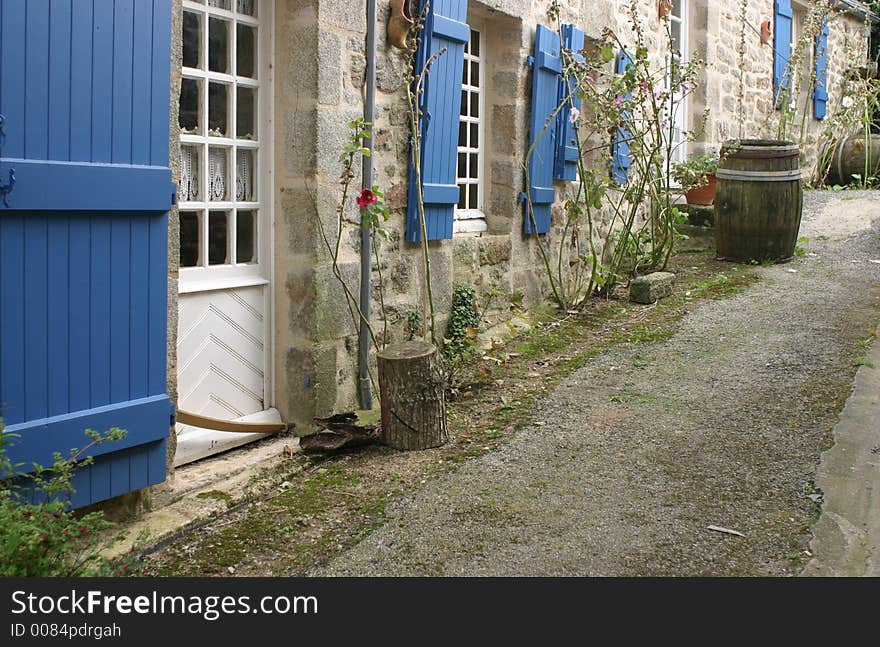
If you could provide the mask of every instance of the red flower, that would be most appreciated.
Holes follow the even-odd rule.
[[[378,197],[374,194],[372,190],[368,189],[363,189],[360,195],[357,199],[357,203],[360,208],[364,209],[378,202]]]

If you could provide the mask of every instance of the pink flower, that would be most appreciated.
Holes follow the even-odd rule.
[[[623,98],[621,95],[617,95],[614,101],[614,105],[617,106],[622,104],[623,102]]]
[[[360,195],[357,199],[357,204],[361,209],[365,209],[374,204],[378,202],[378,197],[374,194],[372,190],[368,189],[363,189]]]
[[[571,107],[569,115],[569,122],[573,124],[576,123],[580,115],[580,110],[576,107]]]

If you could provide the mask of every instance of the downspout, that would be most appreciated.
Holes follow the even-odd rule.
[[[359,398],[362,410],[370,410],[373,406],[372,386],[369,370],[370,331],[369,327],[371,304],[372,246],[370,222],[362,217],[361,224],[361,254],[360,305],[363,316],[360,322],[358,370],[359,378]],[[369,124],[375,124],[376,102],[376,41],[377,19],[377,0],[367,0],[366,75],[365,81],[364,120]],[[374,179],[373,157],[374,147],[372,132],[373,126],[369,126],[371,135],[362,143],[371,153],[363,157],[362,175],[363,179],[362,188],[372,189]]]

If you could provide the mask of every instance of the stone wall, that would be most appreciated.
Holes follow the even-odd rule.
[[[350,121],[362,115],[366,25],[363,8],[341,0],[277,0],[277,170],[276,295],[278,338],[277,387],[279,407],[286,418],[300,421],[356,406],[356,331],[316,226],[318,217],[331,236],[335,230],[335,205],[340,202],[338,155]],[[531,71],[522,63],[532,53],[535,25],[548,23],[545,3],[523,0],[471,1],[468,19],[487,34],[485,205],[488,231],[479,237],[463,236],[430,244],[435,304],[442,333],[455,283],[474,283],[481,293],[497,292],[495,317],[503,317],[511,299],[532,307],[543,300],[548,289],[535,242],[521,235],[522,207],[517,198],[524,185],[522,163],[528,147]],[[391,3],[379,0],[379,16],[375,174],[392,212],[389,241],[378,241],[379,267],[374,260],[373,309],[377,331],[382,329],[378,295],[378,269],[383,274],[389,340],[399,340],[407,334],[407,321],[423,312],[420,247],[404,242],[409,153],[404,85],[408,67],[404,54],[386,44],[384,32]],[[704,109],[710,110],[705,130],[691,152],[718,148],[723,140],[739,133],[739,40],[737,4],[692,0],[690,42],[706,60],[705,80],[690,106],[691,128],[698,129]],[[562,20],[579,24],[588,35],[598,36],[610,24],[621,34],[632,34],[628,10],[637,7],[648,47],[659,65],[665,35],[655,0],[562,1]],[[772,129],[772,47],[761,46],[756,32],[747,31],[743,132],[766,136]],[[834,25],[830,45],[829,83],[833,95],[846,65],[843,44],[858,38],[860,22],[845,18]],[[357,294],[359,246],[354,195],[346,203],[347,234],[342,244],[341,269],[353,292]],[[748,21],[755,26],[772,17],[772,0],[749,0]],[[567,188],[558,184],[559,201],[554,211],[554,228],[547,241],[555,248],[562,224],[561,202]],[[822,125],[816,122],[809,132],[816,133]]]
[[[357,407],[357,331],[332,267],[318,223],[332,239],[335,235],[340,191],[338,158],[351,120],[363,116],[366,20],[363,0],[275,0],[274,123],[274,208],[275,402],[283,417],[307,429],[312,417]],[[532,307],[546,299],[547,285],[535,241],[522,235],[522,205],[517,201],[524,184],[523,162],[528,146],[532,71],[523,63],[532,52],[536,24],[550,24],[545,14],[549,2],[526,0],[471,0],[469,20],[482,28],[487,38],[485,188],[484,206],[488,231],[478,237],[465,235],[429,244],[439,331],[443,332],[454,285],[467,282],[476,285],[481,294],[496,292],[494,319],[504,317],[512,300]],[[408,320],[424,311],[420,246],[404,242],[409,153],[404,85],[408,67],[404,54],[388,46],[384,37],[390,0],[379,0],[378,65],[375,172],[392,212],[388,241],[378,241],[380,264],[374,262],[373,309],[376,330],[382,332],[377,273],[382,271],[390,341],[406,337]],[[702,85],[690,103],[691,127],[696,129],[704,108],[710,111],[705,131],[690,150],[717,149],[721,141],[739,133],[738,3],[691,0],[690,42],[707,61]],[[630,35],[629,7],[637,8],[652,55],[659,65],[664,29],[657,15],[657,0],[562,0],[562,21],[577,23],[590,36],[598,37],[607,25]],[[747,31],[743,134],[765,136],[773,130],[772,91],[772,47],[761,46],[756,32]],[[850,64],[846,50],[863,51],[862,22],[843,17],[834,23],[830,41],[829,114],[838,106],[843,72]],[[358,212],[353,194],[345,202],[346,232],[340,254],[340,269],[352,291],[358,294],[359,256]],[[175,339],[177,324],[178,229],[172,212],[169,290],[169,391],[176,391]],[[180,0],[174,0],[175,36],[172,115],[178,114]],[[570,186],[559,184],[548,247],[557,248],[563,222],[562,201]],[[755,27],[772,16],[772,0],[748,0],[748,21]],[[172,162],[176,172],[177,118],[171,118]],[[812,137],[822,127],[810,121]]]
[[[704,134],[699,138],[702,148],[717,151],[725,140],[733,138],[777,138],[780,113],[773,109],[773,46],[761,44],[758,34],[750,28],[746,28],[744,64],[740,78],[740,62],[741,24],[739,2],[721,3],[699,0],[697,11],[701,17],[695,26],[698,30],[704,17],[709,36],[705,45],[705,78],[697,100],[710,111]],[[828,115],[833,114],[840,104],[845,70],[865,64],[867,38],[864,22],[855,15],[835,12],[831,25],[828,48]],[[798,113],[791,128],[785,134],[787,139],[802,143],[804,167],[811,170],[818,158],[817,142],[824,124],[813,117],[812,101],[805,93],[796,100]],[[773,22],[773,0],[749,0],[747,7],[747,22],[757,30],[765,19]],[[695,110],[690,113],[695,119],[699,117],[699,112]],[[801,124],[805,126],[802,139]]]

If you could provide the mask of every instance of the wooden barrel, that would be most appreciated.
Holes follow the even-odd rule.
[[[828,171],[826,179],[826,185],[848,185],[854,181],[854,175],[864,176],[867,167],[869,175],[877,175],[880,171],[880,135],[875,134],[870,136],[870,146],[866,146],[865,136],[844,137],[831,151],[823,152],[823,157],[827,164]]]
[[[741,140],[726,142],[722,149],[717,178],[717,191],[715,205],[715,229],[718,258],[741,262],[785,261],[793,256],[800,225],[803,203],[803,195],[798,146],[792,142],[764,140]]]

